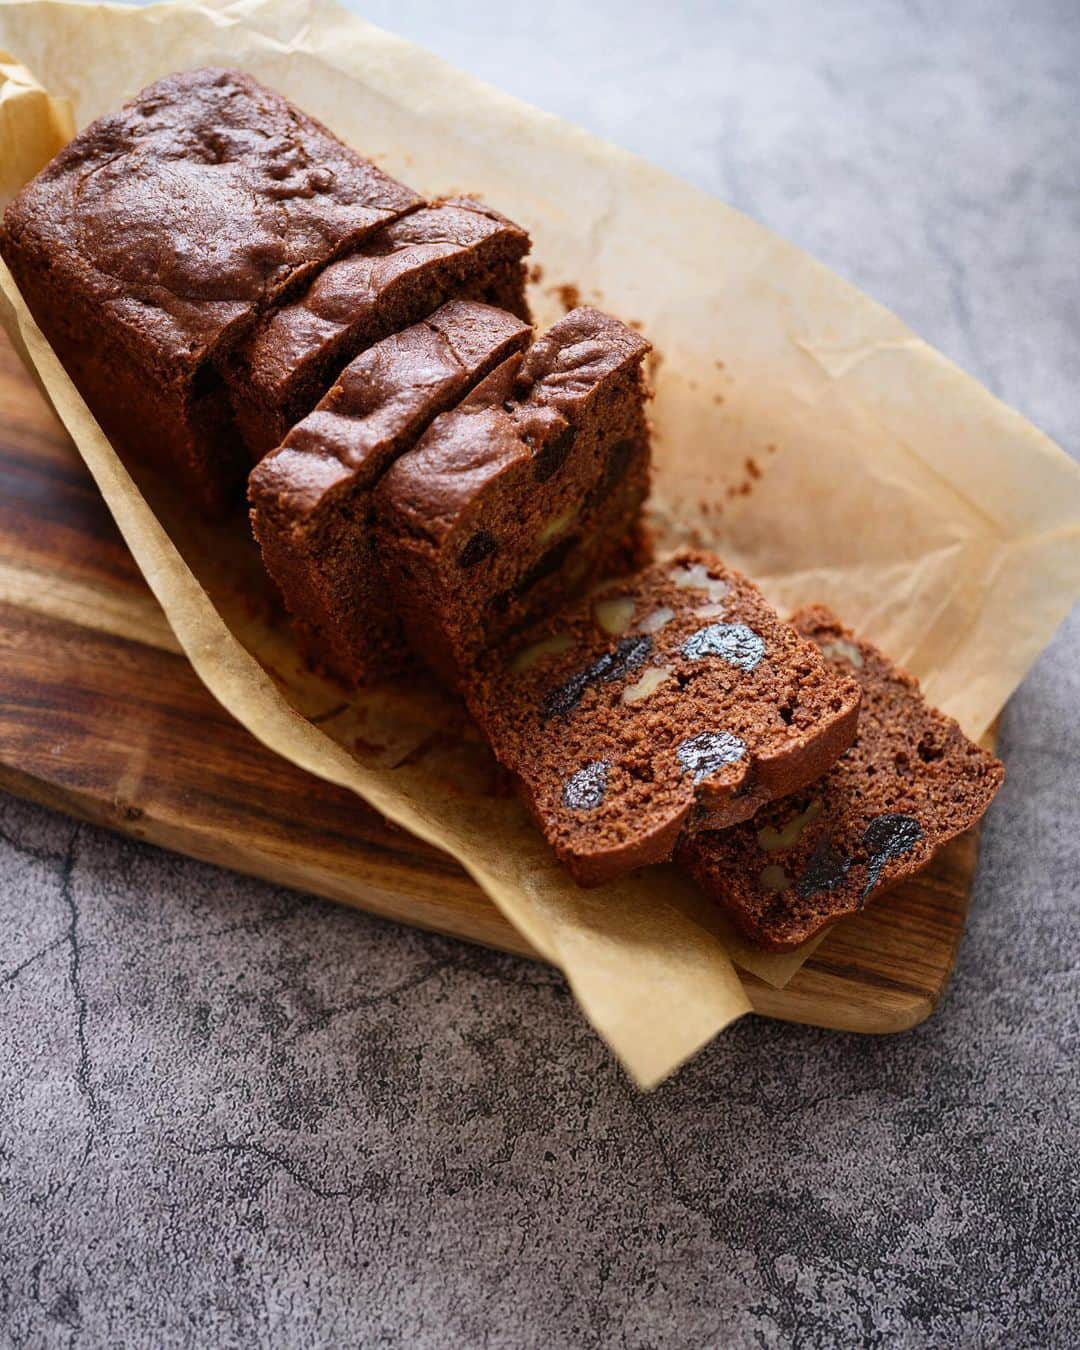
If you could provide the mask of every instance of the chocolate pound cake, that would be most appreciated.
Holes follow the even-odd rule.
[[[229,404],[214,365],[265,308],[296,290],[321,266],[420,203],[416,195],[352,152],[312,118],[241,72],[198,70],[167,77],[147,87],[119,112],[99,119],[73,140],[9,205],[0,228],[0,250],[35,318],[116,448],[163,468],[204,509],[219,513],[241,492],[247,467],[230,426]]]
[[[452,301],[425,320],[373,346],[347,366],[319,406],[252,470],[249,480],[252,524],[268,571],[279,587],[310,660],[354,686],[391,673],[401,665],[406,650],[376,553],[372,523],[372,489],[389,463],[412,445],[435,416],[455,404],[474,383],[527,342],[530,327],[504,311],[471,301]]]
[[[326,268],[299,299],[266,316],[248,339],[231,354],[225,371],[240,430],[254,459],[280,443],[290,428],[312,409],[346,363],[369,345],[426,316],[451,297],[487,300],[527,320],[522,260],[529,249],[529,235],[498,213],[466,198],[423,209],[393,223],[354,252]]]
[[[855,742],[822,780],[763,809],[752,822],[721,832],[706,830],[685,833],[677,849],[676,859],[752,941],[775,951],[795,947],[838,918],[861,909],[872,896],[925,868],[937,850],[980,819],[1004,778],[1003,765],[964,736],[956,722],[926,705],[915,681],[870,644],[859,640],[824,608],[810,608],[793,615],[792,623],[839,670],[852,674],[864,691]]]
[[[409,640],[419,654],[453,685],[486,647],[552,608],[623,554],[649,485],[649,442],[641,364],[650,344],[619,321],[592,308],[578,308],[554,325],[527,353],[500,366],[457,409],[438,417],[421,441],[390,468],[377,491],[377,530],[387,571]]]
[[[644,864],[666,860],[697,803],[731,824],[749,816],[765,801],[797,791],[822,775],[853,740],[860,686],[774,613],[751,582],[706,553],[684,552],[625,581],[609,583],[507,646],[482,657],[463,688],[470,709],[499,759],[516,776],[527,806],[559,858],[581,885],[598,885]]]

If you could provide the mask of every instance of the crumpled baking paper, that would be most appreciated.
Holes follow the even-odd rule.
[[[1046,437],[906,329],[896,318],[800,251],[721,203],[632,156],[486,86],[323,0],[246,0],[225,4],[166,3],[143,8],[20,0],[0,8],[0,138],[0,204],[72,134],[161,74],[203,64],[237,65],[275,86],[389,171],[432,196],[463,190],[481,195],[529,228],[542,274],[531,298],[542,327],[561,313],[566,286],[641,327],[655,344],[655,522],[663,543],[704,543],[756,577],[781,608],[820,599],[921,677],[928,697],[981,736],[1080,592],[1080,471]],[[166,484],[140,469],[135,483],[111,449],[23,306],[8,272],[0,268],[0,315],[76,442],[183,649],[210,690],[259,739],[303,768],[354,790],[389,818],[456,857],[539,953],[562,968],[585,1013],[640,1085],[652,1086],[750,1005],[731,960],[781,985],[808,953],[773,958],[741,943],[672,867],[653,869],[593,892],[580,891],[562,875],[454,702],[423,680],[351,699],[304,670],[241,523],[212,528],[189,518]]]

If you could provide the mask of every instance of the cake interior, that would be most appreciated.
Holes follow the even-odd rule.
[[[594,885],[633,867],[667,858],[696,801],[730,806],[734,814],[755,810],[763,796],[799,787],[822,772],[852,740],[859,688],[778,619],[753,585],[706,554],[682,553],[634,577],[597,588],[591,597],[537,626],[502,651],[482,658],[466,686],[466,700],[501,761],[518,776],[528,805],[556,852],[579,882]]]
[[[458,412],[438,421],[413,453],[399,462],[379,493],[386,496],[379,527],[387,533],[386,556],[393,556],[397,598],[410,641],[448,682],[455,684],[480,652],[557,607],[592,578],[631,563],[641,545],[638,523],[649,485],[650,457],[642,375],[633,362],[596,381],[559,411],[542,379],[518,402],[518,362],[514,359],[493,373]]]
[[[964,735],[956,723],[926,704],[915,681],[870,644],[859,640],[825,609],[816,607],[796,612],[791,623],[823,652],[829,662],[858,680],[863,694],[856,740],[825,777],[762,809],[752,822],[721,832],[705,830],[686,835],[679,848],[678,860],[748,936],[760,944],[778,950],[798,945],[838,917],[861,909],[873,895],[923,868],[943,844],[979,820],[1004,777],[1000,763]]]

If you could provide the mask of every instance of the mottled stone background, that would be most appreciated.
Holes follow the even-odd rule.
[[[112,837],[9,799],[0,808],[0,1342],[22,1346],[938,1346],[1066,1347],[1077,1343],[1078,975],[1080,614],[1075,615],[1008,709],[1001,742],[1011,777],[988,822],[969,933],[949,995],[932,1021],[906,1036],[874,1041],[746,1019],[651,1097],[637,1095],[580,1018],[560,979],[546,969],[376,921]],[[1078,0],[711,3],[371,4],[363,12],[499,84],[669,166],[794,239],[885,302],[1073,451],[1080,447],[1080,189]]]

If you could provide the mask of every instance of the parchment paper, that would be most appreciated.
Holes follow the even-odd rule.
[[[0,6],[0,44],[38,78],[0,66],[0,201],[5,202],[69,135],[68,105],[80,127],[163,73],[200,64],[236,64],[283,91],[362,151],[425,193],[477,192],[530,228],[543,276],[531,296],[541,326],[559,314],[561,284],[641,325],[656,345],[656,522],[664,542],[703,541],[755,575],[781,607],[822,599],[919,675],[930,698],[981,735],[1080,592],[1080,472],[1058,448],[867,298],[753,222],[651,166],[459,73],[418,49],[351,17],[326,0],[94,7],[43,0]],[[740,943],[674,868],[658,868],[590,893],[568,883],[510,795],[457,705],[424,681],[352,700],[304,671],[242,528],[209,528],[190,521],[165,486],[140,469],[137,486],[109,447],[2,271],[0,316],[23,349],[82,453],[185,652],[211,691],[257,738],[306,769],[355,790],[393,820],[455,855],[538,951],[563,969],[587,1016],[640,1084],[652,1085],[750,1005],[730,959],[781,985],[807,955],[772,958]]]

